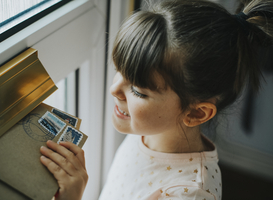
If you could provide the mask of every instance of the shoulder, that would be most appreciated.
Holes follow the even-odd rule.
[[[159,200],[174,200],[178,199],[189,200],[220,200],[222,195],[221,178],[221,173],[219,168],[217,164],[217,160],[213,158],[205,160],[201,159],[201,161],[195,158],[187,164],[182,163],[179,168],[177,165],[171,165],[166,168],[166,173],[162,172],[161,171],[158,175],[157,171],[153,171],[161,178],[157,182],[162,179],[162,184],[155,184],[157,188],[151,196],[155,197]],[[149,199],[156,199],[154,198],[146,198]],[[153,184],[154,186],[154,182],[150,182]]]
[[[215,162],[203,162],[204,166],[202,176],[202,188],[206,191],[213,194],[218,198],[221,199],[222,189],[221,172],[219,167],[217,163]]]

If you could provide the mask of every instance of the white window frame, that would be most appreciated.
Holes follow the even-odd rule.
[[[76,0],[70,2],[20,31],[0,43],[0,65],[2,64],[15,55],[29,47],[34,48],[38,50],[38,55],[54,82],[57,82],[63,78],[82,64],[82,60],[88,58],[91,46],[89,41],[90,41],[88,33],[92,32],[93,27],[89,27],[82,23],[85,20],[89,20],[88,15],[95,6],[93,2],[88,0]],[[80,29],[82,33],[73,34],[75,29]],[[65,66],[60,72],[59,66]],[[71,47],[76,50],[71,51]],[[63,37],[64,34],[67,37]],[[84,49],[84,53],[82,53]]]
[[[132,10],[134,6],[134,0],[112,0],[110,6],[110,14],[109,31],[108,62],[106,82],[106,87],[107,91],[105,95],[105,107],[104,128],[102,152],[101,187],[102,188],[106,181],[107,177],[109,171],[116,152],[118,148],[124,139],[126,135],[120,133],[115,130],[112,124],[112,116],[114,105],[114,97],[110,94],[109,89],[112,84],[114,76],[116,72],[112,60],[111,56],[111,52],[113,48],[113,44],[117,33],[122,23],[128,16],[132,14]]]

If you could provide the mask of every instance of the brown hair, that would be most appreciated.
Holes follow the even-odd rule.
[[[211,2],[200,0],[178,0],[174,1],[165,1],[155,6],[148,11],[140,11],[132,15],[122,26],[115,41],[112,57],[117,70],[128,80],[135,86],[156,90],[157,87],[154,81],[153,75],[155,71],[162,75],[166,83],[171,89],[177,93],[181,100],[181,107],[184,111],[192,104],[198,101],[205,101],[212,98],[216,98],[217,102],[216,106],[219,111],[234,102],[244,87],[245,83],[249,82],[254,89],[259,89],[259,77],[260,73],[257,60],[259,47],[267,45],[272,42],[273,26],[273,2],[269,0],[253,0],[243,10],[244,14],[248,16],[248,34],[235,17],[219,5]]]

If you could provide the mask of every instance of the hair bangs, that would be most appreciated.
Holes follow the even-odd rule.
[[[131,16],[122,26],[119,32],[115,41],[113,50],[112,55],[113,61],[117,70],[122,74],[125,79],[129,81],[134,85],[138,87],[147,88],[153,90],[157,89],[154,78],[154,73],[162,71],[162,65],[164,58],[165,52],[167,48],[167,37],[166,22],[163,16],[153,13],[149,12],[139,11]]]

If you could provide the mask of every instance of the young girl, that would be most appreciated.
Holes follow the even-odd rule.
[[[117,73],[110,89],[115,101],[115,106],[112,118],[114,126],[121,133],[130,134],[124,141],[117,152],[107,181],[101,195],[100,200],[134,199],[151,200],[171,199],[176,200],[180,199],[217,200],[221,199],[221,177],[216,149],[213,143],[201,134],[200,125],[211,119],[229,105],[234,102],[243,89],[246,83],[257,90],[259,86],[259,73],[257,55],[261,47],[265,48],[272,41],[273,27],[273,2],[269,0],[252,0],[238,15],[232,15],[223,8],[211,2],[198,0],[163,1],[148,11],[140,11],[132,15],[122,26],[118,34],[114,45],[113,58]],[[87,180],[83,152],[71,143],[56,144],[48,141],[48,147],[55,151],[45,148],[40,151],[48,158],[41,159],[43,164],[53,173],[59,183],[60,187],[58,199],[80,199]]]

